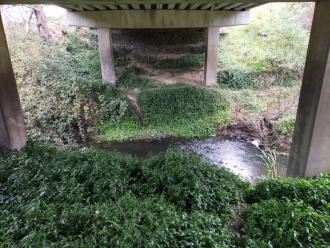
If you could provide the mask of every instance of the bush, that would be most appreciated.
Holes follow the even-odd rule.
[[[127,109],[127,102],[117,97],[116,91],[109,86],[100,82],[82,81],[78,82],[74,81],[68,82],[49,81],[42,82],[37,85],[31,85],[29,94],[22,96],[23,107],[26,119],[26,123],[30,136],[41,139],[56,141],[62,143],[71,143],[75,142],[86,141],[98,134],[99,130],[98,126],[105,121],[114,124],[118,123],[124,115]]]
[[[232,213],[234,206],[242,202],[242,190],[246,185],[235,176],[222,169],[212,166],[208,163],[195,155],[187,154],[183,152],[173,151],[168,151],[167,153],[147,159],[143,165],[136,184],[136,191],[143,195],[162,195],[170,202],[184,211],[202,211],[211,212],[217,214],[225,214]]]
[[[257,202],[249,206],[244,203],[242,195],[247,185],[231,173],[219,168],[192,154],[174,150],[142,160],[126,155],[89,148],[77,149],[56,147],[29,141],[27,146],[20,152],[0,151],[0,242],[2,247],[125,247],[276,247],[328,247],[330,243],[329,232],[330,228],[329,187],[329,176],[325,175],[318,179],[270,179],[256,185],[255,189],[250,189],[249,202]],[[272,186],[267,188],[261,187],[264,183]],[[275,185],[286,185],[285,182],[295,188]]]
[[[244,215],[244,234],[242,240],[245,240],[241,246],[246,247],[253,247],[258,248],[265,247],[272,247],[277,248],[288,247],[292,248],[299,247],[327,247],[330,243],[330,238],[329,234],[330,228],[330,216],[316,211],[309,206],[301,202],[286,200],[273,200],[275,199],[254,204],[248,209]]]
[[[89,139],[99,132],[98,126],[105,121],[112,123],[118,123],[126,111],[127,107],[127,103],[118,96],[117,90],[108,85],[104,85],[101,81],[93,79],[98,72],[90,70],[86,73],[81,71],[83,65],[76,62],[85,63],[81,58],[84,50],[77,43],[83,46],[88,40],[81,44],[77,41],[77,36],[73,42],[70,35],[70,46],[76,45],[75,48],[68,48],[72,54],[68,52],[65,45],[61,43],[44,43],[35,37],[26,37],[25,41],[17,41],[12,44],[12,57],[18,83],[22,106],[25,114],[28,131],[31,137],[55,141],[61,143],[70,143],[84,141]],[[31,49],[35,55],[31,58]],[[25,37],[21,37],[17,39],[22,39]],[[85,65],[86,68],[91,65]]]
[[[148,125],[161,125],[178,122],[180,123],[194,121],[209,116],[217,114],[220,111],[224,111],[227,107],[227,103],[223,96],[219,92],[209,89],[196,87],[194,86],[179,84],[173,85],[163,86],[153,89],[142,91],[138,97],[138,101],[143,111],[145,122]]]
[[[131,157],[92,149],[86,149],[79,151],[72,150],[68,148],[61,149],[50,146],[32,142],[30,142],[25,149],[18,153],[2,153],[0,161],[1,169],[5,174],[0,183],[5,192],[1,199],[6,199],[11,204],[45,201],[48,203],[81,203],[108,202],[116,200],[130,189],[128,187],[130,168],[134,169],[139,162]]]
[[[2,214],[0,220],[0,241],[2,246],[43,247],[105,247],[109,246],[130,247],[229,247],[235,235],[231,230],[231,225],[228,213],[241,201],[241,189],[245,184],[232,174],[212,166],[201,159],[181,152],[172,151],[166,154],[142,160],[125,155],[93,149],[79,149],[59,148],[30,141],[21,152],[10,152],[0,151],[0,210]],[[169,190],[160,191],[161,186]],[[176,177],[175,167],[179,173]],[[155,178],[148,178],[154,174]],[[220,206],[216,205],[219,199]]]
[[[64,44],[68,53],[70,54],[71,60],[71,64],[74,69],[76,74],[81,77],[85,79],[94,80],[101,80],[101,69],[99,53],[98,48],[98,44],[96,32],[89,30],[82,29],[77,32],[70,32],[64,40]]]
[[[222,86],[225,88],[234,89],[257,89],[258,87],[257,83],[255,82],[253,77],[254,73],[242,70],[232,70],[230,71],[222,71],[218,72],[217,78],[217,82]]]
[[[275,129],[277,134],[280,135],[292,136],[293,134],[296,120],[294,116],[285,116],[275,121]]]
[[[280,200],[284,198],[287,198],[291,200],[303,201],[305,203],[316,209],[329,208],[330,210],[330,176],[325,175],[318,178],[303,179],[291,178],[287,178],[269,179],[262,181],[258,183],[247,192],[246,197],[247,201],[251,203],[256,202],[267,200],[274,198]]]
[[[40,203],[30,206],[17,216],[6,214],[0,221],[2,227],[11,225],[16,217],[21,221],[20,226],[14,226],[8,231],[6,236],[0,237],[2,244],[39,247],[110,247],[205,247],[227,247],[234,235],[223,221],[217,216],[198,212],[190,214],[177,211],[173,206],[167,204],[164,200],[152,199],[140,200],[128,193],[113,204],[91,204],[87,205],[77,204],[57,206],[53,204]]]

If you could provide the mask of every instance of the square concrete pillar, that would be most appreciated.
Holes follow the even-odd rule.
[[[204,79],[204,83],[206,86],[215,85],[217,82],[217,57],[219,42],[219,33],[220,35],[219,27],[208,27],[206,31],[206,47],[205,58]]]
[[[27,137],[25,128],[24,123],[24,119],[20,104],[16,83],[7,44],[1,17],[0,14],[0,146],[6,147],[10,149],[19,149],[23,147],[26,143]]]
[[[300,98],[292,147],[287,175],[305,177],[318,175],[323,172],[330,171],[330,50],[330,1],[326,0],[319,0],[316,4],[309,45]]]
[[[107,28],[98,28],[97,30],[99,49],[100,58],[101,62],[102,77],[103,81],[108,83],[115,84],[116,80],[115,76],[114,61],[113,57],[112,44],[111,29]]]

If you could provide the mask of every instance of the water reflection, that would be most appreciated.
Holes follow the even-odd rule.
[[[201,156],[211,162],[217,165],[225,168],[240,176],[242,178],[250,182],[254,182],[267,175],[267,169],[265,166],[261,157],[261,151],[251,143],[239,140],[220,137],[209,137],[211,138],[188,139],[169,139],[146,141],[134,141],[122,143],[104,144],[99,144],[100,147],[110,150],[116,150],[120,152],[134,155],[140,157],[145,157],[150,154],[156,154],[161,152],[165,152],[168,148],[178,148],[192,152]],[[287,156],[278,156],[278,174],[284,176],[286,172]]]

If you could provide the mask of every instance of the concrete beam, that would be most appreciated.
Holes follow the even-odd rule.
[[[307,57],[298,109],[297,117],[289,165],[287,175],[305,177],[318,175],[323,172],[330,171],[330,14],[330,1],[326,0],[319,0],[316,4]]]
[[[239,2],[242,3],[252,3],[261,4],[275,2],[314,2],[317,0],[238,0],[211,0],[213,1],[207,0],[165,0],[161,1],[149,0],[0,0],[0,4],[53,4],[57,5],[68,4],[73,4],[77,5],[82,4],[136,4],[153,4],[157,3],[168,4],[174,3],[179,4],[183,3],[194,4],[194,3],[207,4],[211,2],[215,4],[228,3],[230,4]]]
[[[212,11],[190,10],[115,10],[110,11],[97,11],[75,12],[67,12],[67,21],[69,25],[97,28],[116,28],[120,29],[159,28],[194,28],[215,27],[219,27],[237,25],[248,24],[249,20],[249,11],[241,11],[237,12],[233,11]]]
[[[219,36],[220,32],[218,27],[208,27],[206,33],[207,33],[206,38],[206,46],[205,59],[204,78],[204,82],[206,86],[216,85],[217,81],[217,57],[219,42]]]
[[[114,63],[112,47],[112,43],[111,30],[107,28],[98,28],[97,30],[99,49],[100,58],[101,62],[102,78],[104,82],[108,83],[115,84],[116,80],[115,75]]]
[[[26,144],[27,138],[26,132],[24,124],[24,119],[20,104],[16,83],[7,44],[1,17],[0,15],[0,79],[0,146],[6,147],[10,149],[20,149]]]

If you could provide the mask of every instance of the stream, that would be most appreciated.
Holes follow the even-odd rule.
[[[176,148],[192,152],[204,158],[215,165],[223,167],[232,172],[238,175],[243,179],[249,182],[254,183],[260,179],[265,178],[268,172],[268,171],[261,157],[262,153],[252,142],[243,141],[238,139],[219,137],[209,137],[207,138],[196,138],[192,139],[176,138],[169,138],[158,140],[129,141],[121,143],[103,143],[96,145],[101,148],[108,150],[115,150],[119,152],[134,155],[141,158],[148,156],[150,154],[157,154],[165,151],[170,148]],[[278,175],[281,176],[285,176],[288,159],[288,155],[278,155],[277,159]]]

